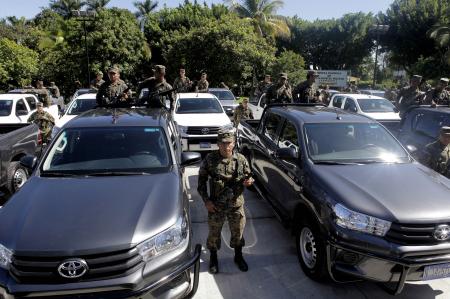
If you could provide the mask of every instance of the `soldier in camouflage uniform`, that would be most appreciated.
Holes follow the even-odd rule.
[[[422,80],[422,77],[418,75],[414,75],[410,81],[410,86],[405,87],[400,90],[397,96],[397,107],[400,112],[400,117],[404,118],[404,114],[408,109],[411,106],[419,104],[420,96],[421,94],[419,88],[420,84]]]
[[[449,79],[447,78],[441,78],[439,82],[436,87],[430,90],[424,95],[422,103],[428,105],[434,106],[439,105],[443,105],[450,106],[450,95],[448,91],[446,89],[449,83]]]
[[[267,74],[266,74],[263,81],[260,81],[255,90],[254,95],[256,97],[260,97],[263,93],[267,92],[268,89],[272,83],[271,80],[271,75]]]
[[[244,199],[243,195],[244,187],[248,187],[252,185],[254,181],[251,177],[251,173],[249,165],[245,157],[238,153],[233,152],[235,144],[235,128],[223,128],[219,131],[218,138],[218,142],[219,150],[208,154],[202,162],[199,170],[198,187],[198,191],[202,198],[208,211],[208,220],[209,234],[207,240],[207,247],[211,252],[209,269],[210,273],[215,274],[219,272],[217,256],[217,250],[219,250],[221,245],[221,230],[226,219],[228,220],[231,234],[230,247],[235,248],[235,255],[234,260],[240,270],[244,272],[248,270],[248,266],[242,255],[242,248],[245,243],[243,235],[246,220],[244,210]],[[209,178],[210,194],[208,194],[207,187],[208,180]]]
[[[426,148],[424,157],[421,159],[423,164],[450,179],[450,127],[442,127],[440,133],[439,140],[436,141],[427,145]]]
[[[319,102],[319,94],[314,84],[318,75],[316,71],[310,70],[307,74],[307,80],[302,82],[296,86],[293,92],[293,99],[295,103],[315,103]]]
[[[209,84],[209,82],[207,80],[207,75],[204,71],[201,75],[201,77],[197,84],[196,88],[196,92],[208,92]]]
[[[98,90],[100,89],[101,85],[105,83],[105,81],[103,79],[103,73],[102,71],[98,71],[96,74],[96,78],[92,79],[90,83],[90,88]]]
[[[37,124],[42,135],[42,139],[43,143],[47,143],[51,134],[52,129],[55,123],[55,121],[52,115],[47,112],[43,110],[43,103],[39,102],[37,104],[37,111],[36,111],[29,117],[27,121],[30,123],[34,123]]]
[[[102,84],[96,96],[97,104],[98,106],[113,105],[122,103],[126,103],[131,97],[131,92],[127,85],[120,78],[120,73],[118,67],[111,67],[108,72],[109,81]]]
[[[180,68],[179,73],[179,77],[178,77],[174,80],[173,87],[173,88],[177,89],[177,92],[188,92],[191,86],[191,82],[189,78],[185,76],[185,70],[184,68]]]
[[[252,112],[248,107],[249,98],[244,98],[242,102],[236,109],[234,115],[234,120],[233,118],[234,126],[236,127],[238,126],[242,118],[243,119],[254,119],[254,117]]]
[[[287,81],[287,74],[285,73],[280,73],[280,76],[278,82],[271,85],[268,89],[266,93],[267,105],[271,104],[280,103],[291,103],[292,101],[292,91],[291,87]]]
[[[147,79],[140,83],[138,90],[138,95],[142,89],[147,88],[150,95],[140,100],[144,104],[146,103],[155,108],[161,108],[166,107],[166,100],[170,100],[170,109],[173,109],[174,100],[173,93],[169,92],[174,88],[165,80],[165,66],[161,65],[156,65],[154,71],[154,77],[147,78]],[[157,95],[160,93],[164,93],[167,92],[169,93],[162,95]]]

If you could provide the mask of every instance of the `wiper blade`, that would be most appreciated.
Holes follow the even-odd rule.
[[[332,161],[328,161],[324,160],[326,161],[315,161],[314,164],[325,165],[357,165],[361,163],[349,162]]]
[[[115,171],[108,171],[104,172],[101,172],[87,173],[83,175],[88,176],[122,176],[141,175],[148,175],[151,173],[143,172],[138,172],[128,171],[130,172],[122,171],[119,172]]]
[[[41,172],[40,176],[45,177],[70,177],[77,176],[77,175],[73,173],[55,172]]]

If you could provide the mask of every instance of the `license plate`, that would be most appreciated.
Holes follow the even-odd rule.
[[[441,264],[428,266],[424,267],[423,279],[421,280],[432,280],[437,279],[450,277],[450,263],[445,263],[447,264]]]
[[[200,147],[201,148],[211,148],[211,143],[209,142],[201,142],[199,143]]]

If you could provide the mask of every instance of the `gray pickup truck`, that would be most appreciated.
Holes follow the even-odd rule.
[[[38,126],[34,124],[24,123],[26,124],[0,124],[0,188],[6,188],[11,193],[15,192],[26,182],[28,175],[26,169],[21,166],[19,160],[26,155],[35,155],[41,151],[41,138]]]

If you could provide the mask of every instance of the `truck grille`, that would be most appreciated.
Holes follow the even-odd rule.
[[[187,132],[188,135],[204,135],[217,134],[219,130],[219,127],[188,127]]]
[[[114,252],[91,255],[67,257],[46,257],[20,256],[14,255],[12,261],[10,272],[18,282],[32,284],[40,284],[44,283],[49,284],[67,283],[69,281],[90,281],[94,280],[114,278],[128,275],[134,272],[144,265],[142,258],[139,254],[137,248],[133,248]],[[71,279],[63,278],[58,272],[58,268],[61,263],[70,258],[80,258],[85,260],[89,268],[85,275],[78,279]]]
[[[386,235],[386,238],[390,241],[400,244],[409,245],[437,244],[446,242],[450,241],[450,239],[445,241],[439,241],[434,238],[434,233],[436,229],[439,225],[444,225],[443,223],[439,224],[406,224],[392,223],[390,229]]]

